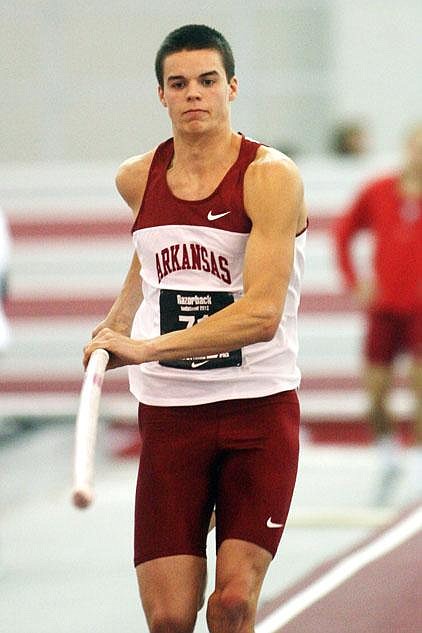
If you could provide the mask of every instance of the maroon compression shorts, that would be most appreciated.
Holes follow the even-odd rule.
[[[283,532],[289,509],[296,479],[299,445],[299,404],[296,390],[259,398],[231,400],[194,406],[162,407],[139,404],[139,421],[142,443],[135,504],[135,566],[154,558],[185,554],[206,557],[207,532],[212,509],[216,507],[216,533],[217,549],[226,538],[239,539],[251,542],[267,550],[274,556]]]
[[[401,353],[407,352],[416,358],[422,359],[422,313],[403,314],[378,310],[372,310],[368,316],[368,325],[365,349],[365,357],[370,363],[384,365],[388,365]]]

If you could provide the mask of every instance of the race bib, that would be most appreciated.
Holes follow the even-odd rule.
[[[192,326],[222,309],[233,303],[234,299],[232,294],[227,292],[184,291],[161,289],[160,294],[160,328],[161,334],[182,330]],[[229,352],[224,352],[206,356],[188,358],[170,361],[159,361],[160,366],[192,370],[203,370],[237,366],[242,365],[242,354],[240,349]]]

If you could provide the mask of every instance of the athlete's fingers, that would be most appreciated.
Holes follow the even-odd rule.
[[[90,357],[93,352],[97,349],[102,348],[108,351],[107,346],[110,341],[110,337],[107,333],[106,328],[102,328],[98,333],[83,349],[83,364],[86,369]]]
[[[93,329],[91,335],[93,340],[96,336],[97,336],[99,332],[105,328],[105,323],[106,322],[102,321]]]
[[[122,334],[116,332],[107,327],[101,329],[98,333],[84,348],[83,361],[85,369],[92,353],[97,349],[101,348],[107,350],[110,356],[110,360],[107,369],[111,369],[126,365],[131,362],[130,354],[128,356],[128,342],[130,347],[130,338]]]

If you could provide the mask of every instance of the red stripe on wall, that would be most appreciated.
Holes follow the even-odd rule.
[[[128,220],[114,220],[97,218],[90,220],[73,219],[65,220],[62,219],[54,220],[47,218],[43,220],[25,221],[15,219],[11,221],[10,226],[12,236],[14,240],[27,239],[35,240],[54,239],[82,239],[105,238],[109,239],[127,237],[130,242],[131,238],[130,231],[132,223],[128,213]],[[69,212],[70,219],[73,213]]]
[[[108,311],[114,301],[115,297],[86,297],[81,296],[65,298],[15,298],[11,297],[6,306],[6,314],[11,318],[63,317],[67,316],[84,317],[103,315]],[[358,313],[359,309],[352,296],[345,293],[333,295],[326,293],[304,294],[301,301],[300,313],[320,313],[325,315],[329,313]]]
[[[66,239],[92,239],[98,237],[111,239],[115,238],[130,237],[132,222],[129,212],[127,219],[109,219],[109,212],[103,220],[98,212],[93,213],[94,219],[84,219],[81,211],[71,211],[67,213],[69,219],[61,217],[57,219],[49,215],[43,218],[31,220],[25,220],[18,218],[11,218],[10,225],[12,236],[15,240]],[[329,231],[335,218],[331,216],[311,216],[308,231],[313,233],[314,231],[323,232]],[[116,215],[121,216],[121,211],[116,209]],[[27,217],[31,217],[33,213],[28,211]],[[88,210],[85,215],[91,215]],[[78,218],[72,220],[72,216]]]

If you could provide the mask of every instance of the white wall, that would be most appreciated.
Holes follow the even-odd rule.
[[[389,0],[263,0],[204,0],[200,3],[192,1],[92,0],[3,0],[0,12],[1,35],[0,96],[0,162],[26,162],[52,160],[81,161],[119,161],[129,155],[143,151],[170,133],[166,112],[157,103],[153,66],[155,53],[163,38],[170,30],[188,22],[207,23],[222,31],[231,43],[237,60],[241,91],[233,110],[233,126],[268,143],[282,143],[308,153],[318,152],[324,147],[330,126],[345,114],[366,114],[374,127],[374,136],[381,149],[388,149],[397,139],[397,125],[414,119],[420,105],[420,62],[417,43],[422,15],[422,1],[402,0],[399,4]]]
[[[334,80],[335,110],[339,117],[350,115],[364,115],[373,130],[375,148],[381,151],[395,149],[400,143],[400,137],[413,122],[422,120],[422,2],[418,0],[372,0],[368,2],[344,0],[336,0],[334,4],[332,36],[335,55],[335,71]]]

